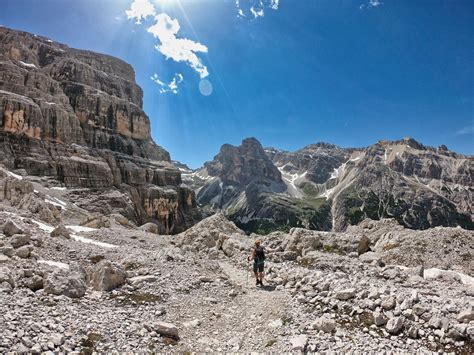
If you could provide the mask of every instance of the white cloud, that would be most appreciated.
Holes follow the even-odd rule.
[[[128,9],[126,12],[128,19],[136,19],[136,24],[141,24],[141,20],[145,19],[149,16],[155,16],[156,12],[154,5],[148,0],[134,0],[129,11]]]
[[[366,4],[363,4],[359,6],[360,9],[369,8],[375,8],[384,4],[381,0],[368,0],[370,1]]]
[[[470,124],[472,125],[466,126],[456,132],[455,135],[470,135],[474,134],[474,124]]]
[[[160,80],[157,74],[155,73],[150,79],[160,86],[160,90],[159,91],[161,94],[171,92],[169,93],[177,94],[178,92],[178,86],[184,79],[183,75],[179,73],[176,73],[173,78],[171,82],[167,84]]]
[[[251,14],[255,19],[261,17],[265,16],[265,9],[278,10],[279,6],[279,0],[235,0],[235,4],[238,13],[238,17],[247,17],[247,14]]]
[[[198,72],[201,78],[205,78],[209,75],[207,67],[203,65],[200,58],[195,53],[207,53],[208,49],[205,45],[185,38],[178,38],[177,35],[180,29],[179,23],[177,19],[171,19],[171,17],[165,13],[161,13],[155,17],[156,23],[152,26],[148,28],[148,32],[152,33],[160,42],[160,44],[154,47],[168,59],[170,58],[177,62],[184,62]]]

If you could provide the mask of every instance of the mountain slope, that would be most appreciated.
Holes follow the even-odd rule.
[[[343,231],[349,225],[358,223],[367,217],[372,219],[393,218],[406,227],[414,229],[424,229],[436,226],[459,226],[473,230],[472,214],[474,158],[451,152],[444,146],[437,148],[426,147],[410,138],[397,141],[381,141],[366,148],[342,148],[326,143],[312,144],[294,152],[286,152],[273,148],[263,149],[254,138],[251,150],[245,150],[246,155],[252,152],[252,158],[243,158],[242,147],[247,144],[245,139],[241,148],[225,146],[212,162],[205,163],[204,168],[186,174],[182,179],[196,189],[198,203],[208,210],[222,210],[241,227],[249,232],[265,232],[299,226],[312,229]],[[261,171],[275,171],[275,167],[280,173],[280,178],[276,173],[274,179],[265,179]],[[245,178],[235,183],[233,179],[246,170]],[[258,165],[261,169],[255,171],[248,164]],[[253,176],[248,176],[248,172],[254,172]],[[263,151],[269,159],[262,156]]]
[[[177,233],[194,224],[201,217],[195,203],[193,190],[181,185],[180,172],[170,162],[169,153],[154,143],[150,134],[150,122],[142,107],[142,90],[135,82],[135,73],[130,65],[116,58],[88,51],[73,49],[44,37],[1,27],[0,32],[0,161],[10,170],[19,169],[27,175],[47,177],[67,187],[76,189],[77,198],[97,196],[95,203],[86,202],[82,207],[93,212],[115,211],[121,213],[136,223],[155,222],[159,227],[161,233]],[[112,198],[109,191],[116,191]]]

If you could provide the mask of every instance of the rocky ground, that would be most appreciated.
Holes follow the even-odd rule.
[[[473,233],[457,228],[441,228],[430,230],[433,248],[444,244],[443,260],[437,260],[412,246],[427,238],[426,233],[405,230],[389,219],[379,222],[367,221],[345,233],[327,233],[296,229],[288,233],[276,233],[266,236],[247,236],[219,214],[208,218],[182,234],[175,236],[159,236],[132,226],[125,227],[112,218],[106,228],[88,228],[75,225],[55,227],[37,219],[28,212],[5,205],[0,213],[3,234],[0,239],[0,351],[34,352],[153,351],[187,352],[222,351],[295,351],[439,351],[470,353],[474,350],[474,286],[472,270]],[[261,238],[268,254],[265,287],[255,287],[246,259],[255,238]],[[392,257],[398,248],[402,252],[399,258]],[[434,269],[438,265],[450,269],[446,271]]]

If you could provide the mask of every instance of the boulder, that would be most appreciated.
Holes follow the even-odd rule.
[[[22,246],[16,250],[15,255],[19,257],[20,258],[25,259],[29,258],[32,250],[33,249],[31,245],[25,245],[23,246]]]
[[[23,234],[24,232],[17,224],[10,219],[8,219],[5,223],[2,228],[4,234],[8,237],[10,237],[16,234]]]
[[[387,321],[386,328],[387,332],[393,335],[399,334],[402,330],[404,325],[404,322],[402,317],[394,317]]]
[[[149,223],[144,224],[139,227],[138,229],[139,229],[146,232],[155,234],[159,234],[159,229],[158,225],[157,225],[153,223],[149,222]]]
[[[390,296],[382,300],[381,307],[385,310],[390,310],[394,309],[396,305],[396,301],[394,297]]]
[[[314,329],[322,331],[326,333],[331,333],[335,331],[336,329],[336,323],[333,319],[327,318],[323,316],[317,319],[311,324],[311,328]]]
[[[67,239],[71,239],[70,234],[68,230],[63,224],[59,224],[50,234],[51,237],[55,238],[59,237],[63,237]]]
[[[171,338],[177,340],[179,340],[179,333],[178,328],[174,325],[170,323],[159,321],[155,321],[157,322],[151,322],[144,325],[147,330],[149,331],[153,331],[159,334],[164,337]]]
[[[0,267],[0,284],[3,283],[8,283],[11,287],[11,288],[15,287],[14,278],[13,280],[12,272],[9,268],[5,267]]]
[[[336,298],[339,300],[348,300],[354,298],[356,293],[356,289],[354,288],[349,288],[347,289],[341,290],[336,292],[335,297]]]
[[[44,289],[46,293],[57,295],[64,295],[71,298],[78,298],[84,296],[87,287],[86,276],[87,276],[85,271],[78,263],[73,263],[68,270],[64,269],[57,270],[47,275],[44,281]]]
[[[44,281],[42,277],[38,275],[34,275],[31,277],[25,278],[23,282],[26,287],[33,291],[36,291],[42,289],[44,286]]]
[[[375,311],[377,312],[373,312],[374,324],[377,326],[382,326],[386,324],[388,320],[388,319],[383,313],[379,312]]]
[[[9,243],[11,244],[13,248],[18,248],[27,245],[30,241],[30,236],[29,236],[25,234],[15,234],[9,239]]]
[[[468,323],[472,321],[474,321],[474,306],[470,306],[472,307],[462,310],[457,316],[457,320],[462,323]]]
[[[97,263],[92,275],[91,283],[94,290],[103,291],[108,291],[112,290],[121,285],[125,283],[126,277],[126,272],[117,266],[106,260]]]
[[[299,335],[290,339],[291,349],[291,351],[305,352],[304,351],[308,342],[308,337],[305,335]]]
[[[370,240],[367,236],[363,235],[359,241],[358,248],[358,255],[361,255],[369,251],[370,249]]]

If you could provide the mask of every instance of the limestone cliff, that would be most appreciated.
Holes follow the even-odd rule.
[[[83,208],[110,210],[110,205],[138,223],[152,221],[159,225],[161,233],[170,234],[180,232],[199,220],[200,215],[196,207],[193,191],[182,185],[180,172],[170,162],[169,153],[153,142],[150,133],[150,121],[143,109],[142,90],[135,82],[135,73],[130,65],[114,57],[83,50],[73,49],[43,37],[1,27],[0,33],[0,162],[10,169],[25,169],[28,175],[47,176],[60,180],[66,187],[87,189],[81,192],[87,195],[95,194],[100,195],[111,189],[117,189],[125,194],[119,202],[100,198],[97,203]]]

